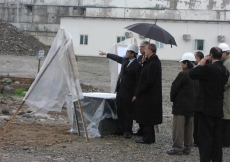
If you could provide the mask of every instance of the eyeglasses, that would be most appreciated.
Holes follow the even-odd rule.
[[[141,48],[147,47],[145,46],[138,46]]]

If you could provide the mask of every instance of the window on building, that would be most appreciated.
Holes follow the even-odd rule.
[[[25,7],[26,7],[28,11],[32,12],[33,8],[33,6],[31,5],[25,5]]]
[[[86,8],[82,7],[73,7],[73,10],[78,12],[78,14],[81,15],[85,15],[86,13]],[[80,11],[78,11],[78,10],[79,10]]]
[[[119,36],[121,37],[117,37],[117,43],[118,43],[125,40],[125,37],[123,36]]]
[[[88,45],[88,35],[80,35],[80,44],[83,45]]]
[[[155,42],[156,48],[164,48],[164,44],[160,42],[157,41]]]
[[[204,48],[204,40],[195,40],[195,50],[203,50]]]

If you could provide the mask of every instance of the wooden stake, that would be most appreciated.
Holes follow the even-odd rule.
[[[81,116],[84,130],[86,137],[86,141],[89,142],[87,128],[86,130],[86,126],[83,113],[82,106],[80,100],[81,99],[78,99],[78,103]],[[68,55],[68,58],[71,66],[69,66],[70,70],[73,71],[73,65],[70,58],[70,55]],[[79,98],[79,95],[77,87],[76,88],[76,92]],[[76,81],[76,79],[75,75],[73,75],[74,77],[74,81]],[[79,131],[80,133],[80,130]]]
[[[75,102],[73,102],[74,106],[74,108],[75,118],[78,130],[78,134],[80,137],[80,130],[78,120],[76,108]]]
[[[39,58],[38,65],[38,74],[40,70],[40,60]]]
[[[159,130],[158,125],[154,125],[156,132],[157,133],[159,133]]]
[[[9,121],[3,131],[1,132],[0,137],[4,137],[3,136],[12,122],[20,110],[23,106],[25,102],[26,101],[23,101],[20,106],[14,114],[10,121]]]
[[[85,134],[86,136],[86,141],[89,142],[87,128],[86,130],[86,126],[83,113],[81,104],[80,99],[78,99],[78,103],[79,107],[81,114],[80,112],[82,120]]]

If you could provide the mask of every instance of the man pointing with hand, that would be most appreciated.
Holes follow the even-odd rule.
[[[118,77],[117,83],[115,91],[117,93],[116,100],[117,109],[118,121],[117,130],[111,134],[114,135],[121,135],[125,134],[124,138],[132,138],[133,115],[133,110],[134,106],[133,105],[136,98],[138,82],[141,69],[141,65],[137,62],[136,56],[138,53],[138,48],[135,44],[131,44],[127,46],[126,57],[124,58],[117,55],[108,53],[102,51],[98,51],[101,56],[105,55],[110,59],[122,64],[120,73]]]

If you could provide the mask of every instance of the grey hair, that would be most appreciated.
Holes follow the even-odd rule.
[[[150,44],[148,41],[143,41],[140,43],[146,46]]]

